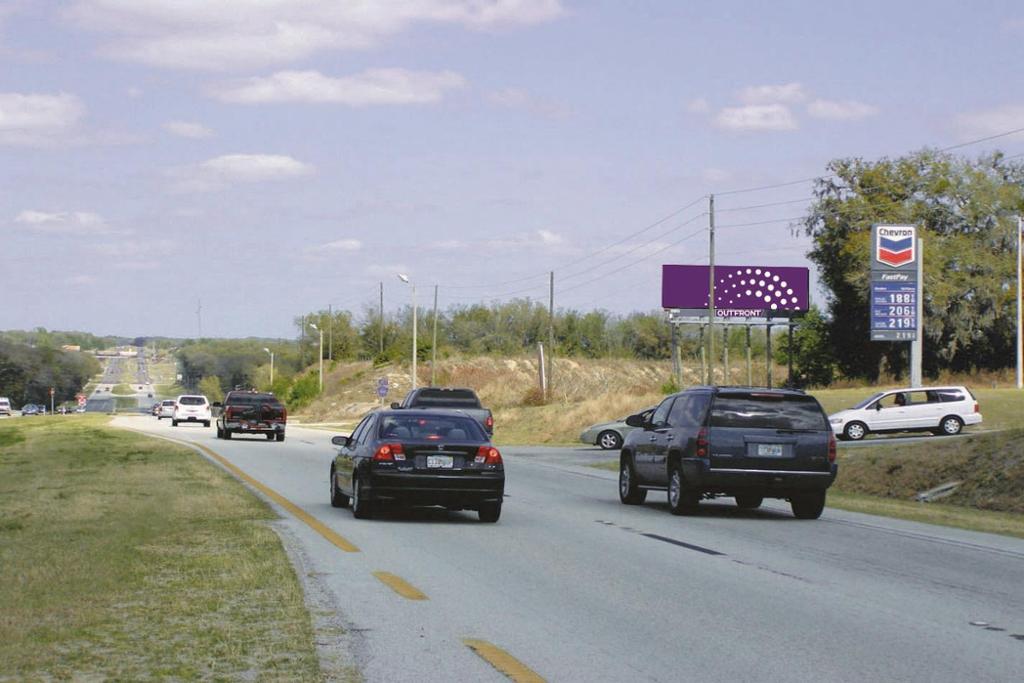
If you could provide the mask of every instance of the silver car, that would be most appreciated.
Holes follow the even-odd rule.
[[[621,447],[627,434],[637,428],[625,424],[626,416],[615,420],[593,425],[584,430],[580,436],[580,442],[599,446],[603,449],[610,450],[617,450]],[[650,415],[654,410],[653,406],[638,412],[644,415]]]

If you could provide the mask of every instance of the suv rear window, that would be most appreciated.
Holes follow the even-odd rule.
[[[206,405],[206,400],[204,397],[196,396],[184,396],[179,399],[179,404],[184,405]]]
[[[814,398],[806,396],[752,392],[743,394],[732,393],[716,395],[712,404],[710,423],[711,427],[826,430],[830,427],[820,406]]]
[[[480,408],[481,406],[478,398],[472,390],[431,390],[427,389],[420,392],[416,397],[414,401],[415,405],[426,407],[432,405],[457,406],[468,408]]]

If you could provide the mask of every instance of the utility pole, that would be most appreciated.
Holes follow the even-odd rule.
[[[554,345],[554,271],[550,271],[549,298],[549,340],[547,353],[548,359],[547,386],[552,388]]]
[[[333,360],[333,332],[334,322],[332,304],[329,304],[329,317],[328,326],[329,324],[328,332],[329,336],[328,349],[328,360]]]
[[[436,370],[437,340],[438,308],[438,285],[435,283],[434,292],[433,321],[432,348],[431,373],[430,386],[435,386]]]
[[[1018,390],[1024,387],[1024,342],[1022,338],[1022,257],[1021,250],[1024,239],[1024,219],[1018,215],[1017,228],[1017,307],[1016,371],[1016,386]]]
[[[715,233],[714,210],[714,196],[712,193],[709,197],[709,288],[708,311],[708,350],[707,354],[708,368],[707,383],[710,385],[714,383],[714,361],[715,357],[714,348],[715,293]]]
[[[380,288],[380,295],[379,318],[380,327],[379,332],[379,353],[383,355],[384,349],[384,304],[383,281],[379,282]]]

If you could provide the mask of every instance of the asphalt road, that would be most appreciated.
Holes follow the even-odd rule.
[[[216,440],[213,429],[158,423],[154,417],[123,417],[114,424],[201,443],[358,547],[361,552],[344,552],[288,510],[278,507],[292,538],[343,610],[355,661],[368,681],[508,680],[464,644],[466,638],[486,640],[550,681],[809,680],[848,681],[1019,681],[1024,667],[1024,541],[827,509],[820,521],[796,521],[783,501],[769,501],[758,511],[738,511],[729,499],[704,504],[698,517],[671,517],[662,493],[652,492],[646,505],[628,508],[617,501],[615,474],[582,466],[588,461],[609,459],[608,453],[593,449],[507,447],[503,449],[507,470],[507,497],[499,524],[479,524],[475,513],[415,512],[362,521],[329,506],[327,477],[333,453],[328,432],[290,427],[284,444],[257,439]],[[392,573],[426,595],[426,600],[407,600],[372,574],[380,571]]]

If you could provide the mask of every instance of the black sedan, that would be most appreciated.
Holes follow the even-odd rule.
[[[482,522],[497,522],[500,516],[505,479],[502,457],[475,419],[460,412],[399,409],[374,412],[363,419],[349,437],[335,436],[331,442],[340,448],[330,469],[330,493],[332,507],[345,507],[351,505],[354,516],[360,519],[370,519],[378,503],[393,502],[410,506],[438,506],[453,510],[476,509]]]

